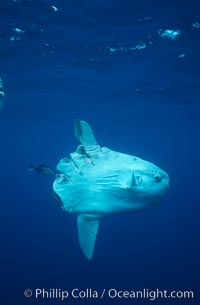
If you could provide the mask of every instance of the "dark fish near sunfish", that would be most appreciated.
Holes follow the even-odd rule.
[[[38,165],[40,166],[35,166],[31,164],[30,163],[29,168],[28,170],[30,171],[35,170],[37,174],[51,175],[55,175],[56,173],[55,171],[44,164]]]

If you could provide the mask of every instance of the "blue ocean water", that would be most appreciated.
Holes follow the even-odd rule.
[[[155,304],[199,304],[199,276],[200,238],[199,207],[200,104],[199,100],[200,86],[199,72],[200,68],[200,4],[198,0],[185,1],[147,0],[136,1],[126,0],[66,0],[14,0],[0,0],[0,76],[3,82],[5,94],[4,105],[0,114],[0,128],[1,148],[0,169],[1,211],[0,215],[1,231],[1,304],[55,304],[59,303],[78,304],[151,304],[150,299],[112,298],[95,299],[89,298],[70,299],[48,298],[24,297],[24,290],[37,288],[71,290],[75,288],[82,290],[89,288],[99,291],[112,289],[123,290],[194,290],[194,299],[156,299]],[[99,143],[114,150],[137,156],[154,163],[164,169],[170,176],[170,189],[159,205],[153,209],[132,215],[107,217],[101,223],[92,260],[87,262],[79,247],[76,228],[76,216],[65,213],[52,199],[52,178],[27,171],[30,163],[38,165],[44,163],[55,169],[59,159],[74,151],[78,143],[74,136],[73,125],[76,118],[88,121],[92,126]]]

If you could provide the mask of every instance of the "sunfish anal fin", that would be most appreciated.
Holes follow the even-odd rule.
[[[98,231],[99,223],[99,219],[91,217],[91,216],[83,214],[82,214],[78,216],[77,221],[78,232],[79,242],[81,248],[87,259],[91,259],[92,257],[95,244],[96,236]]]

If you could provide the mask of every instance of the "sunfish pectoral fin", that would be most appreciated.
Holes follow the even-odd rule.
[[[133,171],[125,168],[126,169],[117,169],[113,171],[108,175],[103,175],[99,178],[96,179],[96,184],[98,188],[102,190],[105,189],[111,190],[120,189],[129,189],[137,185],[134,173]]]
[[[89,215],[82,214],[78,216],[77,221],[78,231],[79,243],[81,248],[87,259],[91,259],[92,257],[95,244],[96,236],[98,231],[99,223],[99,219],[92,217]]]

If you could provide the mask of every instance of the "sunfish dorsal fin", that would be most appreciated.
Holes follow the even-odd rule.
[[[92,130],[89,124],[84,121],[78,120],[76,120],[75,123],[75,135],[76,137],[80,142],[83,146],[86,153],[90,156],[92,156],[96,154],[100,151],[100,146],[98,145]]]
[[[80,214],[77,219],[78,233],[79,240],[80,246],[87,259],[91,259],[93,254],[94,247],[99,225],[99,219],[93,218],[88,215]]]

